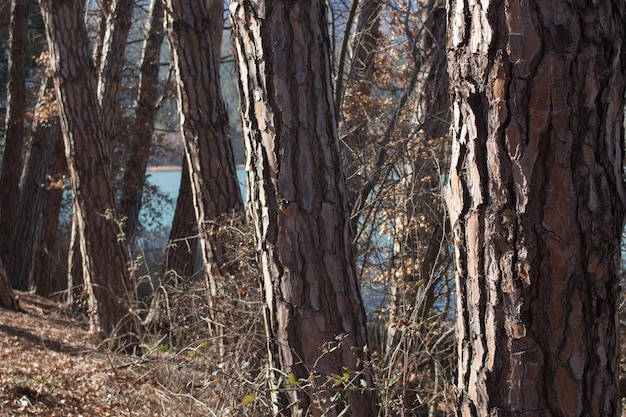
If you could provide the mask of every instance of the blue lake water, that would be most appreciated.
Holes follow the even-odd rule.
[[[172,200],[170,204],[165,203],[160,205],[158,209],[162,216],[162,224],[169,228],[172,222],[174,214],[176,201],[179,192],[182,172],[179,168],[174,170],[168,170],[150,171],[148,179],[149,183],[156,186]],[[370,314],[375,310],[381,308],[387,301],[388,294],[384,287],[380,284],[371,283],[362,287],[362,295],[364,299],[367,312]],[[247,176],[245,170],[237,170],[237,174],[242,195],[245,202]],[[143,241],[144,249],[151,247],[154,248],[155,242],[148,238]],[[142,210],[141,215],[145,217],[149,216],[146,210]],[[158,242],[157,247],[162,244],[165,242]],[[389,245],[388,238],[384,243]]]
[[[172,225],[176,201],[178,196],[181,180],[181,169],[174,169],[170,170],[148,171],[148,179],[149,183],[158,187],[160,191],[164,193],[172,200],[173,204],[164,204],[159,207],[161,213],[163,217],[162,223],[166,226]],[[237,170],[237,174],[242,194],[245,202],[247,176],[245,170]],[[147,214],[142,210],[141,216],[146,216]]]

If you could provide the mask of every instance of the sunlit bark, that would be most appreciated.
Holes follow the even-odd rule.
[[[364,368],[368,359],[365,315],[356,277],[351,231],[342,170],[332,89],[327,15],[324,2],[261,1],[235,0],[230,5],[247,157],[248,185],[248,211],[255,230],[268,310],[267,317],[270,352],[270,367],[274,383],[288,375],[313,382],[303,388],[282,390],[274,402],[274,413],[293,416],[318,415],[324,410],[328,416],[336,416],[348,406],[353,416],[376,416],[377,412],[370,371]],[[354,384],[367,387],[363,390],[347,389],[347,396],[331,409],[330,393],[319,387],[333,374],[343,375],[347,371]]]
[[[221,44],[221,34],[223,27],[223,3],[219,0],[187,0],[179,1],[167,0],[166,5],[168,10],[167,33],[173,54],[179,100],[179,116],[185,149],[185,159],[191,180],[191,188],[205,270],[206,281],[210,294],[208,301],[212,324],[218,344],[222,343],[221,335],[223,328],[220,323],[220,313],[216,307],[217,299],[223,295],[221,289],[227,276],[237,272],[232,252],[228,246],[225,227],[233,217],[241,219],[243,215],[243,205],[236,173],[234,157],[229,135],[228,117],[221,93],[219,71]]]
[[[453,104],[453,142],[448,205],[455,245],[458,292],[458,409],[461,416],[619,416],[621,409],[617,386],[619,362],[618,317],[620,240],[626,199],[622,174],[624,129],[623,122],[626,50],[623,20],[626,5],[622,0],[593,3],[548,2],[477,2],[454,0],[448,1],[448,63]]]
[[[72,190],[76,200],[75,207],[78,223],[84,277],[89,297],[92,328],[108,336],[114,333],[127,339],[136,329],[129,315],[129,301],[132,295],[128,269],[129,256],[126,246],[119,236],[121,231],[115,221],[116,206],[111,173],[110,145],[105,134],[96,91],[96,76],[89,52],[89,43],[83,20],[83,4],[72,0],[58,1],[41,1],[54,73],[55,91],[57,96]]]

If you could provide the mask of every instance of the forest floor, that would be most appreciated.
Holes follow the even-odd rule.
[[[193,381],[196,374],[185,371],[185,362],[189,363],[189,358],[185,355],[178,356],[162,352],[149,356],[137,357],[107,353],[98,347],[88,331],[86,318],[74,317],[68,308],[61,304],[26,293],[18,293],[21,313],[0,309],[0,416],[57,416],[61,417],[94,416],[180,416],[213,415],[207,409],[210,392],[195,396],[193,390],[200,391],[203,385]]]

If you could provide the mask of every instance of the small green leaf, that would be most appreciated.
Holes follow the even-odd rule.
[[[288,376],[288,383],[292,386],[297,386],[301,385],[301,382],[297,380],[295,375],[292,373],[291,372]]]
[[[244,405],[244,406],[250,403],[256,399],[256,394],[254,393],[250,394],[249,394],[243,397],[242,401],[242,405]]]

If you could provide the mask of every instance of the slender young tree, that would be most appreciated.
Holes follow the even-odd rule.
[[[621,408],[617,385],[619,368],[618,319],[620,241],[626,198],[623,179],[625,63],[625,2],[609,1],[595,3],[496,1],[479,3],[462,0],[448,0],[447,51],[453,107],[453,136],[448,205],[455,245],[458,292],[458,414],[465,416],[619,416]]]
[[[440,188],[437,169],[438,158],[442,158],[445,151],[441,145],[449,129],[449,103],[445,46],[446,16],[445,5],[439,0],[420,1],[416,14],[420,22],[421,29],[412,41],[415,66],[419,68],[414,102],[415,110],[411,119],[413,131],[407,143],[405,157],[399,169],[402,174],[399,183],[403,191],[398,200],[400,207],[396,221],[396,239],[391,261],[395,274],[391,289],[388,338],[391,344],[398,336],[396,325],[412,322],[419,322],[428,317],[435,299],[436,280],[433,273],[444,242],[445,218],[443,204],[437,204],[437,198],[426,199],[425,195],[437,195]],[[438,279],[443,278],[443,274],[439,274]]]
[[[137,329],[129,314],[129,303],[132,292],[129,276],[129,256],[127,247],[120,239],[120,230],[115,221],[116,205],[111,172],[111,149],[105,133],[96,90],[97,78],[90,54],[90,47],[83,19],[85,4],[71,0],[57,1],[47,0],[41,2],[42,13],[44,18],[54,76],[55,91],[57,96],[71,185],[74,197],[84,277],[89,297],[92,329],[109,336],[116,332],[118,336],[127,337]]]
[[[370,372],[364,368],[368,360],[365,314],[356,276],[350,223],[340,156],[335,109],[332,91],[329,35],[325,2],[261,1],[235,0],[230,5],[247,158],[248,182],[248,211],[255,228],[266,299],[270,366],[276,383],[284,377],[310,381],[304,389],[282,390],[273,402],[275,414],[299,416],[324,414],[334,416],[348,408],[352,416],[377,416],[377,407]],[[347,397],[332,405],[330,393],[321,387],[331,375],[344,375],[363,390],[347,389]]]
[[[9,265],[8,270],[12,271],[12,260],[8,258],[18,201],[20,176],[22,171],[22,157],[25,139],[26,92],[25,88],[28,14],[28,0],[11,0],[11,16],[9,42],[9,69],[7,91],[6,133],[2,169],[0,173],[0,256],[5,265]],[[22,290],[27,290],[27,282],[17,282],[14,278],[10,277],[13,286]]]
[[[104,34],[99,55],[100,60],[96,62],[98,82],[97,89],[98,99],[102,110],[105,133],[112,141],[116,133],[116,120],[118,112],[118,97],[122,79],[122,72],[128,35],[132,21],[134,0],[112,0],[108,13],[103,10],[101,27],[104,27]]]
[[[133,243],[138,225],[142,202],[142,198],[146,177],[146,169],[149,158],[154,130],[154,123],[157,111],[160,50],[164,36],[163,20],[164,16],[162,0],[153,0],[150,8],[143,46],[143,53],[140,68],[140,74],[138,98],[135,108],[135,117],[136,121],[130,145],[130,154],[124,173],[122,195],[120,201],[120,215],[125,218],[125,230],[128,241]]]

